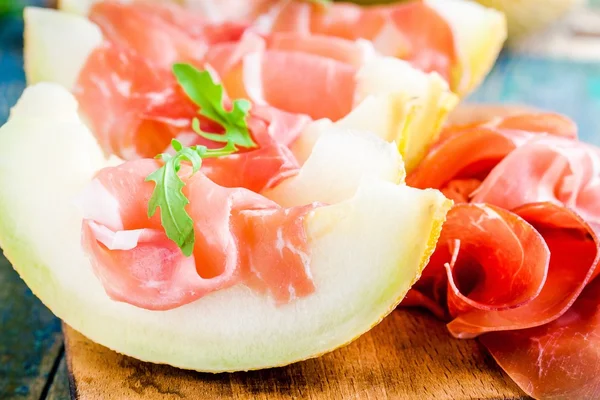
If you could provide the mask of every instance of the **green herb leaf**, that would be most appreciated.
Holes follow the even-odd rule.
[[[208,149],[204,146],[198,146],[186,147],[176,140],[172,140],[172,145],[176,152],[176,155],[162,154],[156,157],[164,162],[163,166],[147,176],[146,181],[155,181],[155,187],[148,205],[148,218],[153,217],[157,209],[160,208],[162,225],[168,238],[175,242],[185,256],[190,256],[193,251],[195,239],[193,221],[185,209],[189,202],[182,191],[185,184],[178,175],[182,161],[188,161],[192,166],[192,175],[200,169],[203,158],[210,158],[219,157],[231,154],[237,150],[234,144],[230,142],[221,149]]]
[[[173,72],[179,84],[190,99],[201,108],[198,113],[220,124],[225,130],[225,134],[206,133],[200,130],[198,118],[193,120],[193,129],[200,135],[212,141],[227,143],[248,148],[257,147],[250,134],[247,124],[246,119],[251,106],[249,101],[241,99],[233,100],[231,112],[224,109],[223,102],[223,85],[216,84],[208,71],[200,71],[189,64],[174,64]]]

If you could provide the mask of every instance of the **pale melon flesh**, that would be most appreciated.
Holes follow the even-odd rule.
[[[399,175],[394,174],[394,157],[375,174],[354,172],[343,180],[343,194],[337,203],[317,209],[306,220],[311,257],[310,267],[316,286],[316,293],[282,306],[242,285],[215,292],[189,304],[169,311],[150,311],[112,300],[107,296],[80,245],[81,215],[74,200],[96,171],[108,164],[92,135],[78,117],[76,101],[68,91],[56,84],[44,83],[28,87],[0,133],[0,243],[7,257],[35,294],[61,319],[94,341],[119,352],[142,360],[211,372],[255,369],[283,365],[319,355],[348,343],[371,328],[395,307],[418,277],[434,247],[450,203],[436,190],[419,190],[396,184]],[[327,165],[326,159],[312,161],[323,166],[322,179],[329,179],[328,174],[344,176],[335,163]],[[365,145],[373,147],[375,136],[364,134]],[[341,192],[332,179],[331,190]],[[343,142],[334,144],[344,149]],[[366,163],[375,161],[365,156]]]

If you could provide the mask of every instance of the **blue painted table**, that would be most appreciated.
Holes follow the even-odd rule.
[[[4,257],[0,257],[0,399],[61,399],[68,398],[68,384],[66,378],[66,370],[63,359],[64,350],[60,322],[50,311],[46,309],[21,280]],[[8,115],[9,109],[17,100],[25,86],[22,53],[22,21],[18,18],[0,18],[0,124],[4,123]]]
[[[4,258],[0,256],[0,399],[60,399],[69,397],[62,336],[60,323],[30,292]],[[467,100],[474,102],[529,104],[538,107],[557,111],[570,116],[579,124],[582,139],[600,145],[600,64],[560,61],[503,54],[496,66],[480,89]],[[4,123],[11,107],[16,101],[24,87],[24,76],[22,68],[22,22],[19,18],[0,19],[0,124]]]

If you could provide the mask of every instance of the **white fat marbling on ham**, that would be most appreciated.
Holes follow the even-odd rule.
[[[147,234],[145,235],[152,234],[145,229],[127,230],[113,231],[106,226],[90,220],[89,225],[93,232],[97,241],[105,245],[110,250],[130,250],[136,247],[142,235]]]
[[[121,218],[119,200],[97,179],[93,179],[91,183],[85,187],[78,197],[74,201],[77,207],[82,211],[84,219],[88,219],[100,222],[110,229],[115,230],[123,229],[123,223]]]

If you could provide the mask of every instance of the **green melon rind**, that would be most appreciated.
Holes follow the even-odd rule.
[[[434,246],[450,203],[437,191],[423,191],[380,181],[364,183],[353,198],[338,204],[318,209],[307,221],[313,273],[317,287],[317,293],[277,308],[266,298],[241,285],[216,292],[188,305],[169,311],[149,311],[113,301],[105,294],[79,244],[81,217],[72,200],[98,169],[106,163],[91,134],[78,118],[74,98],[58,85],[45,83],[29,87],[13,112],[9,121],[0,131],[0,241],[7,257],[31,289],[57,316],[92,340],[116,351],[142,360],[196,370],[214,372],[255,369],[283,365],[316,356],[348,343],[368,330],[392,310],[419,276]]]

